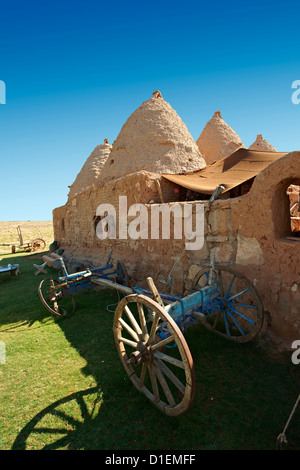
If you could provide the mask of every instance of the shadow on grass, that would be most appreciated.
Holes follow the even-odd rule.
[[[0,263],[2,266],[10,264],[19,264],[20,274],[16,276],[4,273],[0,280],[0,304],[1,308],[0,315],[1,331],[4,331],[4,324],[17,324],[17,328],[21,324],[28,327],[32,326],[37,322],[42,323],[50,318],[46,311],[37,304],[38,296],[38,287],[41,277],[35,275],[36,268],[32,264],[40,264],[43,262],[42,257],[44,252],[33,253],[19,252],[13,256],[10,254],[0,254]],[[52,275],[56,276],[55,271],[50,268]],[[1,315],[1,311],[6,313]],[[14,329],[15,326],[8,327]]]
[[[277,436],[284,427],[297,393],[297,380],[285,365],[270,361],[256,344],[242,346],[226,342],[197,326],[190,329],[186,336],[194,359],[197,381],[195,399],[190,409],[182,415],[174,418],[167,417],[157,410],[144,395],[137,392],[126,375],[115,350],[111,325],[112,318],[108,313],[86,313],[61,320],[60,325],[70,343],[87,362],[82,371],[86,376],[94,376],[97,386],[71,394],[55,402],[37,414],[22,430],[13,444],[13,449],[95,449],[140,450],[275,450]],[[300,449],[299,435],[300,417],[295,415],[288,431],[288,449]]]
[[[96,408],[97,410],[97,405],[101,400],[101,393],[98,387],[94,387],[90,389],[74,393],[53,403],[38,413],[21,431],[14,442],[11,450],[28,450],[31,446],[35,449],[37,448],[45,450],[57,450],[66,447],[70,449],[77,449],[78,445],[82,448],[87,448],[88,444],[85,440],[86,433],[83,428],[88,427],[93,421]],[[76,417],[67,410],[68,404],[74,400],[78,408],[78,412]],[[93,403],[90,409],[86,401],[86,397],[90,398],[93,395]],[[47,426],[49,421],[51,422],[51,427]],[[55,425],[53,427],[53,421],[55,421]]]

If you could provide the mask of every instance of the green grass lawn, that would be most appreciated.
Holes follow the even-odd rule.
[[[185,414],[174,418],[164,416],[132,385],[123,368],[115,347],[112,328],[114,314],[106,308],[119,300],[116,292],[109,290],[92,290],[76,294],[76,311],[67,318],[55,319],[42,305],[38,296],[38,284],[46,275],[35,276],[33,263],[41,264],[42,260],[25,253],[1,255],[0,264],[20,263],[21,275],[16,277],[3,277],[0,286],[0,339],[6,345],[6,363],[0,366],[0,446],[1,450],[16,449],[44,449],[175,450],[222,449],[243,450],[275,449],[277,436],[283,429],[299,393],[299,378],[300,366],[293,365],[288,354],[276,359],[256,341],[243,345],[233,344],[208,332],[200,325],[191,327],[185,335],[194,360],[197,382],[195,398],[191,407]],[[288,428],[286,449],[300,450],[300,410],[297,410]],[[57,276],[57,272],[47,267],[49,275]]]

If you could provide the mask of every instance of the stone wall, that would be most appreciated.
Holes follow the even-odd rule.
[[[300,152],[294,152],[273,163],[256,177],[250,191],[241,197],[215,200],[211,206],[207,201],[179,202],[178,188],[157,175],[145,172],[137,173],[86,191],[63,206],[53,211],[55,237],[64,249],[66,256],[72,256],[77,260],[89,260],[98,265],[104,264],[112,247],[114,259],[123,259],[135,285],[146,286],[146,276],[152,276],[160,291],[177,293],[188,292],[191,286],[193,277],[200,268],[208,264],[213,254],[217,263],[231,266],[242,272],[253,282],[262,298],[271,330],[280,337],[289,342],[300,338],[300,276],[299,249],[300,239],[291,237],[289,210],[289,199],[286,191],[290,184],[299,184],[300,172]],[[94,222],[97,206],[102,203],[112,203],[118,212],[120,195],[128,195],[128,206],[140,202],[147,205],[149,213],[155,205],[161,202],[156,180],[160,181],[164,202],[169,201],[170,207],[179,206],[183,209],[187,204],[192,204],[194,224],[197,204],[204,205],[204,243],[202,248],[197,250],[185,250],[186,239],[175,239],[171,229],[171,239],[129,239],[99,240],[96,235]],[[170,273],[173,280],[172,288],[167,284]],[[128,218],[128,224],[134,218]],[[171,228],[174,221],[171,216]]]

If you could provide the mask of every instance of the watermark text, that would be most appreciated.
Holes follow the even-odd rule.
[[[6,86],[4,81],[0,80],[0,104],[6,104]]]
[[[0,364],[5,364],[6,362],[6,352],[5,343],[2,341],[0,341]]]
[[[293,352],[291,359],[293,363],[293,364],[298,365],[300,362],[300,340],[295,340],[292,344],[291,348],[293,349],[297,349]]]
[[[127,196],[119,196],[119,200],[118,215],[116,208],[111,204],[102,204],[97,207],[96,215],[99,220],[96,227],[96,233],[98,238],[102,240],[109,239],[130,239],[134,240],[143,239],[185,239],[185,246],[186,250],[198,250],[202,248],[204,243],[204,205],[199,203],[195,204],[154,204],[148,207],[140,202],[127,207]],[[173,219],[173,225],[171,221],[171,215]]]
[[[296,105],[300,103],[300,80],[296,80],[292,82],[292,89],[296,89],[292,94],[292,95],[291,99],[293,104],[297,104]]]

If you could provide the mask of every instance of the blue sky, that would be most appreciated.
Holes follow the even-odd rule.
[[[61,1],[44,2],[30,1],[0,2],[0,79],[6,83],[6,105],[0,104],[0,171],[1,193],[0,220],[51,220],[53,208],[63,205],[67,200],[68,189],[93,149],[107,137],[112,144],[129,115],[158,89],[184,121],[196,141],[214,111],[220,110],[224,119],[239,135],[246,146],[250,145],[259,133],[280,151],[300,150],[300,106],[292,103],[292,82],[300,79],[299,37],[300,17],[300,2],[232,1],[228,2],[174,1]]]

